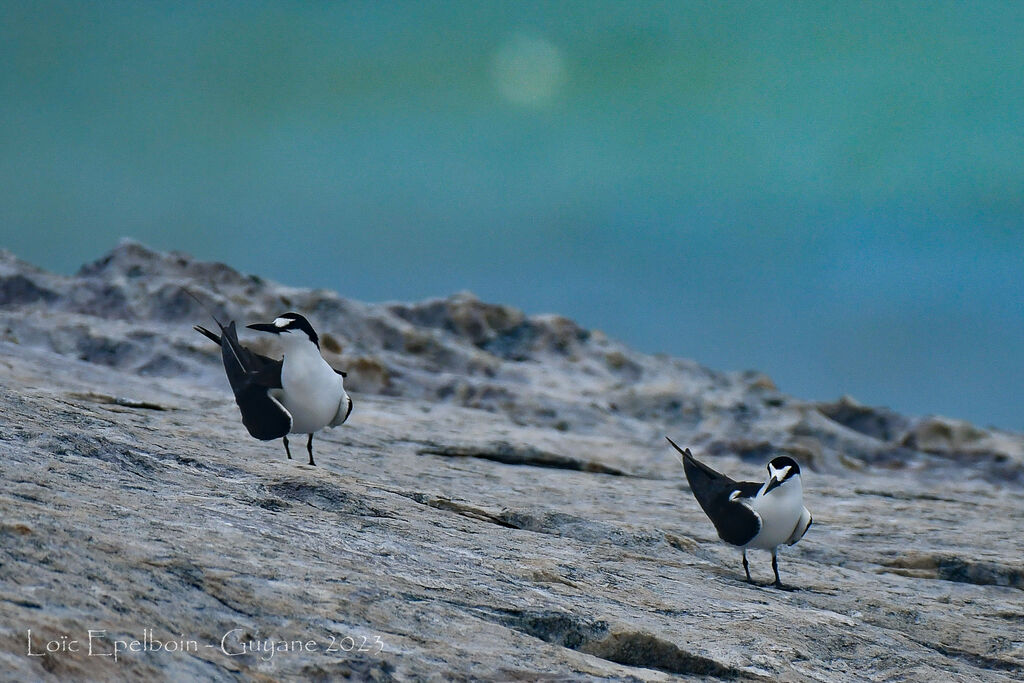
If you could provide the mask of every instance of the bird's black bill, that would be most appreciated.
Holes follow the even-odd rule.
[[[271,323],[256,323],[245,326],[248,328],[259,331],[274,333],[280,333],[281,329],[273,324]]]
[[[765,490],[765,495],[782,484],[778,479],[772,478],[769,483]]]

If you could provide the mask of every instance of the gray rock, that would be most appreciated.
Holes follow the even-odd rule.
[[[906,417],[844,399],[826,406],[783,395],[760,373],[718,373],[690,361],[645,355],[558,316],[531,316],[463,294],[419,304],[364,304],[328,292],[290,288],[177,254],[161,254],[127,241],[71,278],[47,273],[0,253],[0,670],[11,680],[339,680],[571,680],[601,678],[617,680],[1019,680],[1024,673],[1024,645],[1018,624],[1024,605],[1021,478],[1024,437],[941,418]],[[318,438],[318,468],[285,459],[280,444],[252,441],[241,425],[213,347],[190,328],[208,316],[180,287],[186,285],[220,317],[249,323],[293,308],[311,316],[332,364],[347,370],[356,408],[349,423]],[[805,494],[816,521],[802,542],[781,552],[782,578],[802,590],[790,593],[744,584],[738,552],[719,541],[691,495],[664,439],[666,433],[733,476],[756,479],[774,452],[788,452],[805,464]],[[767,555],[752,552],[752,573],[766,584],[772,576]],[[92,628],[96,656],[60,649],[73,639],[87,648]],[[134,639],[141,651],[98,656]]]
[[[878,440],[889,442],[898,440],[911,427],[911,420],[888,409],[865,406],[848,396],[843,396],[837,402],[820,404],[818,408],[824,415],[836,422],[852,430]]]

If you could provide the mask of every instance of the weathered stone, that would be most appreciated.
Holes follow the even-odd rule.
[[[531,316],[463,296],[421,304],[364,305],[325,291],[289,288],[176,254],[160,254],[128,241],[72,278],[49,274],[0,253],[0,275],[53,294],[12,296],[0,311],[0,672],[9,680],[567,680],[596,679],[1011,681],[1024,676],[1024,646],[1018,625],[1024,606],[1020,435],[938,419],[908,418],[841,400],[834,409],[783,395],[758,373],[718,373],[690,361],[642,354],[556,316]],[[240,423],[214,347],[190,329],[208,314],[179,287],[185,286],[224,320],[265,321],[289,308],[310,314],[332,363],[346,370],[356,409],[348,424],[317,436],[318,468],[286,460],[280,443],[253,441]],[[803,486],[815,522],[801,543],[780,551],[780,571],[795,593],[745,584],[738,551],[721,542],[688,490],[665,434],[731,476],[757,480],[772,453],[787,452],[805,464]],[[89,630],[106,631],[94,644],[108,654],[114,640],[195,644],[195,651],[120,651],[117,659],[64,650],[46,653],[47,643],[89,642]],[[768,555],[752,552],[751,573],[764,584],[772,577]]]
[[[848,396],[843,396],[837,402],[819,404],[818,408],[824,415],[850,429],[882,441],[897,441],[910,429],[911,421],[905,417],[887,409],[865,406]]]

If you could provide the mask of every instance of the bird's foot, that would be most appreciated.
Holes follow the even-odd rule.
[[[794,592],[800,590],[800,589],[796,587],[783,584],[781,581],[777,581],[772,584],[767,584],[766,587],[769,586],[776,588],[776,589],[788,592]]]

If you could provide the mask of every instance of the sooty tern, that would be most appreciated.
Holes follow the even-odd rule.
[[[299,314],[289,312],[268,323],[250,324],[248,328],[278,335],[284,348],[284,358],[275,360],[249,350],[239,343],[234,320],[226,327],[214,318],[221,331],[220,335],[198,325],[193,328],[220,346],[225,370],[241,413],[243,423],[253,437],[262,440],[282,438],[289,460],[291,456],[287,433],[308,434],[307,447],[310,465],[315,465],[312,448],[313,434],[326,427],[334,427],[345,422],[352,410],[353,404],[343,385],[344,373],[332,368],[321,355],[318,336],[306,318]]]
[[[746,553],[747,549],[763,549],[771,552],[776,588],[784,589],[778,572],[777,549],[782,544],[793,545],[803,537],[812,522],[811,514],[803,504],[800,468],[796,461],[787,456],[775,457],[767,466],[769,475],[764,483],[736,481],[697,461],[687,449],[682,449],[666,436],[671,445],[679,452],[686,476],[694,496],[715,527],[721,539],[742,549],[746,580],[752,584]]]

